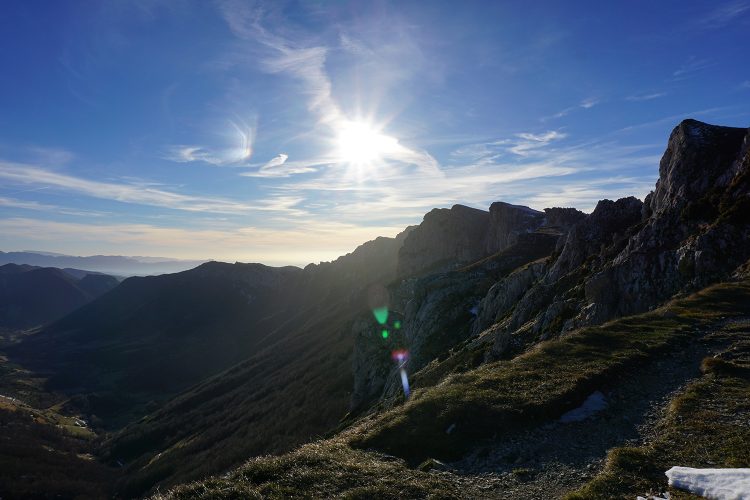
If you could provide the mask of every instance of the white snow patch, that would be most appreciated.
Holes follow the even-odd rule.
[[[580,422],[586,419],[604,409],[607,404],[604,394],[599,391],[595,391],[586,399],[580,407],[567,412],[560,417],[559,422],[564,423]]]
[[[668,492],[664,493],[660,493],[661,496],[656,496],[654,495],[646,497],[641,496],[637,496],[637,500],[671,500],[670,494],[671,493]]]
[[[669,480],[669,485],[713,500],[750,500],[750,468],[720,469],[700,469],[676,466],[671,468],[665,473]]]

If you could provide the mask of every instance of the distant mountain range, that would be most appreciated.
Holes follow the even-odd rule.
[[[206,261],[198,260],[182,260],[156,257],[95,255],[91,256],[73,256],[50,252],[34,251],[26,251],[4,252],[0,251],[0,265],[9,263],[18,264],[25,264],[42,267],[73,268],[119,276],[129,276],[152,275],[178,272],[196,267]]]
[[[16,329],[40,326],[60,318],[114,288],[119,282],[115,277],[98,273],[90,273],[76,269],[62,269],[47,267],[38,267],[25,264],[5,264],[0,267],[0,328]]]

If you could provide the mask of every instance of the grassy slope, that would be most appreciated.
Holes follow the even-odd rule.
[[[254,495],[288,497],[313,495],[351,497],[409,497],[472,496],[472,491],[455,491],[455,486],[443,479],[409,468],[406,461],[382,455],[374,449],[400,456],[413,463],[428,457],[457,457],[484,438],[508,434],[558,416],[581,403],[590,392],[628,368],[654,360],[723,318],[750,314],[750,282],[715,285],[687,298],[677,300],[655,311],[614,321],[600,327],[583,329],[561,339],[546,342],[514,360],[487,364],[463,374],[449,377],[438,385],[418,393],[406,404],[365,421],[330,440],[311,444],[283,456],[255,458],[227,476],[181,486],[167,494],[166,498],[238,498]],[[457,426],[450,434],[445,431],[453,424]]]
[[[734,339],[722,357],[705,358],[701,366],[704,376],[691,384],[671,402],[666,417],[658,425],[656,431],[657,438],[642,447],[621,447],[610,450],[604,471],[580,490],[568,496],[569,500],[588,499],[633,498],[634,494],[670,492],[672,498],[696,498],[688,494],[668,487],[664,472],[674,465],[703,468],[726,467],[750,467],[750,323],[735,323],[717,335]]]
[[[354,450],[339,438],[306,445],[291,453],[278,457],[261,457],[250,461],[226,476],[201,481],[178,487],[165,494],[153,497],[158,500],[203,498],[220,499],[273,498],[322,498],[339,497],[356,499],[447,498],[458,498],[462,493],[453,484],[428,473],[407,468],[402,461],[371,452]]]
[[[587,328],[558,340],[540,344],[532,350],[512,360],[487,364],[466,373],[450,377],[434,388],[418,393],[407,403],[382,415],[372,423],[364,425],[351,441],[355,447],[374,448],[417,462],[429,457],[448,459],[456,458],[469,449],[477,440],[503,434],[520,426],[525,426],[553,418],[577,406],[594,390],[619,374],[622,370],[665,352],[692,335],[695,330],[725,316],[750,313],[750,283],[737,283],[712,286],[686,299],[679,300],[652,312],[614,321],[599,327]],[[445,431],[455,425],[450,434]]]

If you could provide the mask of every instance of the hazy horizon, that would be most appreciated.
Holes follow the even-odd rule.
[[[461,204],[484,209],[497,200],[534,207],[571,206],[589,212],[599,199],[646,195],[653,187],[670,130],[685,117],[717,124],[747,127],[750,122],[750,75],[745,46],[750,24],[750,1],[731,0],[719,2],[632,2],[616,6],[594,2],[570,4],[490,3],[407,2],[341,3],[218,1],[214,2],[54,3],[39,9],[23,1],[8,5],[2,19],[0,60],[13,76],[0,79],[0,248],[41,248],[72,255],[156,255],[179,259],[259,262],[277,265],[330,261],[379,236],[394,236],[433,208]]]

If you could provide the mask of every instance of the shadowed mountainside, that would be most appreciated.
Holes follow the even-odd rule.
[[[52,268],[44,268],[27,265],[5,264],[0,267],[0,327],[11,329],[20,329],[40,326],[62,317],[115,287],[119,282],[111,276],[99,274],[89,274],[83,271]]]

